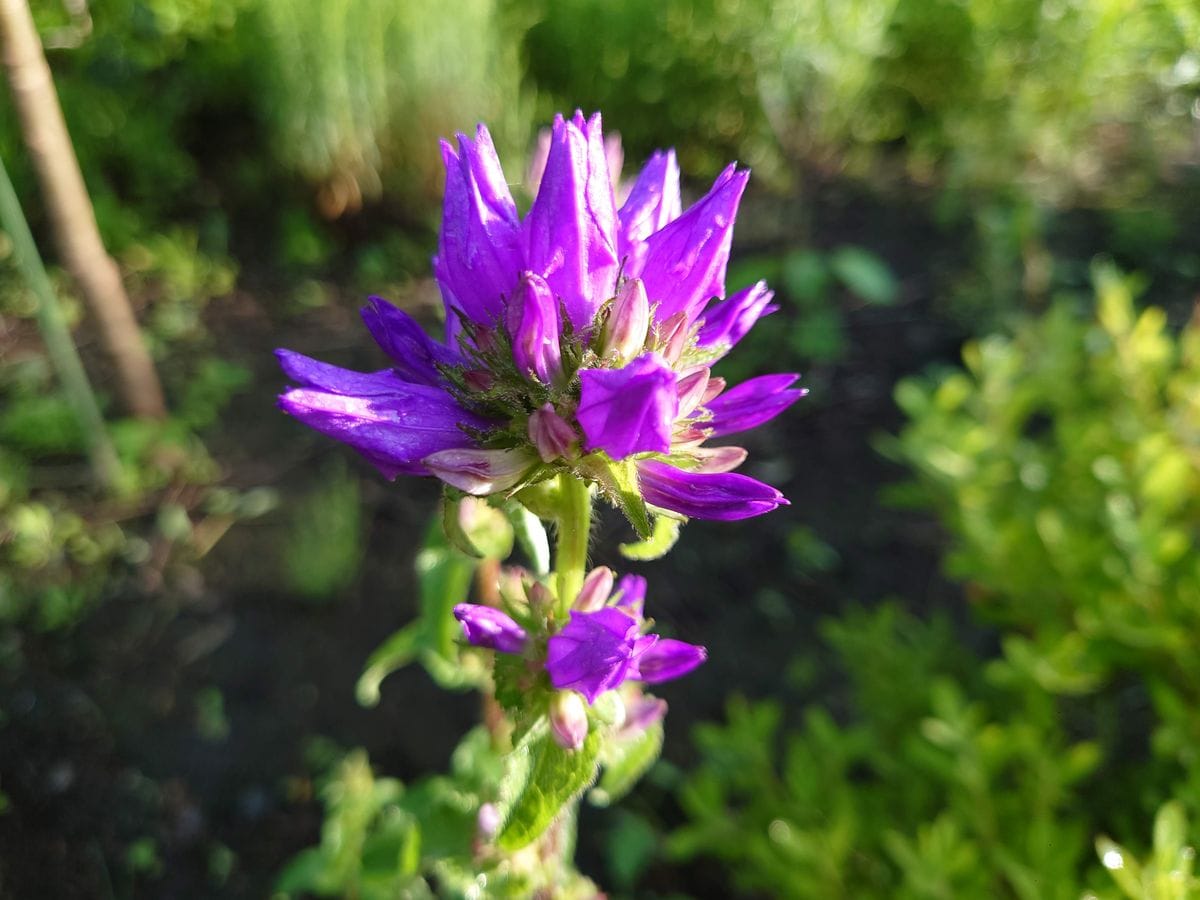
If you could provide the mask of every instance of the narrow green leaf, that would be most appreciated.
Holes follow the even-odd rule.
[[[847,289],[868,303],[876,305],[889,305],[897,300],[899,293],[899,286],[889,267],[877,256],[862,248],[851,246],[843,246],[834,251],[830,258],[830,268]]]
[[[619,551],[625,558],[636,561],[649,561],[659,559],[672,549],[678,540],[683,520],[659,514],[653,521],[653,530],[649,539],[641,541],[619,545]]]
[[[550,569],[550,549],[548,537],[541,519],[520,502],[511,502],[505,505],[505,510],[511,523],[518,543],[525,554],[534,573],[538,575],[546,575]]]
[[[380,697],[380,685],[389,674],[411,663],[419,652],[424,638],[422,621],[416,620],[393,634],[371,654],[356,686],[356,696],[358,703],[366,707],[372,707],[378,704]]]
[[[576,751],[561,749],[547,731],[516,751],[515,770],[506,775],[506,784],[510,777],[517,783],[503,828],[497,839],[497,846],[504,851],[515,851],[535,841],[565,809],[595,779],[602,738],[595,730],[588,735],[582,748]]]
[[[610,742],[602,760],[604,770],[598,784],[589,792],[588,799],[595,806],[603,807],[611,805],[626,794],[658,758],[661,753],[663,742],[663,729],[661,723],[656,723],[628,742]]]

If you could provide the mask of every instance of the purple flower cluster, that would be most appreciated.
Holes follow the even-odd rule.
[[[642,632],[646,624],[642,614],[646,589],[645,578],[629,574],[614,583],[611,570],[601,567],[590,573],[571,610],[568,623],[548,640],[543,664],[554,689],[579,692],[592,704],[604,692],[616,689],[627,681],[657,683],[681,677],[703,663],[708,655],[703,647]],[[530,647],[527,632],[508,614],[492,607],[465,603],[455,606],[454,615],[462,625],[467,640],[474,645],[507,653],[523,653]]]
[[[555,119],[538,194],[524,219],[519,216],[486,128],[442,147],[447,172],[443,222],[434,269],[447,311],[446,341],[432,340],[411,317],[377,297],[362,311],[367,327],[393,364],[372,374],[345,370],[283,349],[277,352],[284,370],[296,385],[281,396],[280,407],[313,428],[352,446],[387,475],[429,474],[477,496],[508,491],[562,471],[592,479],[596,463],[632,462],[646,503],[688,517],[729,520],[765,513],[786,501],[777,489],[732,471],[746,458],[741,447],[704,447],[705,440],[745,431],[775,416],[805,393],[792,387],[797,375],[760,376],[731,389],[709,370],[771,307],[772,293],[761,282],[722,300],[733,225],[748,173],[728,166],[703,198],[683,211],[674,152],[655,152],[637,178],[622,206],[617,207],[598,114],[587,120],[578,112],[571,120]]]

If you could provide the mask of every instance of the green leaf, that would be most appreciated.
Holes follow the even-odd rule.
[[[647,508],[638,488],[636,461],[632,458],[615,463],[600,451],[584,457],[578,465],[584,479],[595,481],[607,498],[623,512],[640,539],[644,541],[650,540],[653,535]]]
[[[589,792],[588,799],[595,806],[603,807],[611,805],[626,794],[658,758],[661,753],[663,742],[663,729],[661,723],[654,723],[641,734],[627,742],[610,741],[601,760],[604,770],[598,784]]]
[[[1102,863],[1118,886],[1132,900],[1143,900],[1142,879],[1141,867],[1129,851],[1105,836],[1097,838],[1095,844],[1097,853]]]
[[[497,846],[504,851],[515,851],[535,841],[565,809],[595,779],[602,737],[593,730],[578,751],[571,751],[560,748],[547,731],[540,731],[510,754],[510,765],[502,785],[502,812],[505,816],[505,823],[497,838]]]
[[[380,697],[380,685],[388,675],[410,664],[418,654],[425,636],[422,622],[419,620],[411,623],[393,634],[371,654],[356,685],[356,700],[363,706],[372,707],[378,704]]]
[[[514,531],[505,513],[489,505],[486,500],[467,495],[454,498],[448,495],[443,499],[442,512],[444,533],[450,545],[473,558],[505,560],[511,553],[514,539]]]
[[[550,550],[548,537],[541,519],[520,502],[509,502],[505,507],[517,541],[525,554],[534,573],[539,576],[547,574],[550,569]]]
[[[683,520],[671,516],[659,515],[653,519],[653,532],[647,540],[619,545],[619,551],[625,558],[636,561],[649,561],[659,559],[672,549],[678,540]]]
[[[868,303],[875,305],[889,305],[895,302],[899,294],[899,286],[887,265],[875,255],[859,247],[846,246],[837,249],[830,257],[831,270],[847,289]]]
[[[378,704],[381,683],[389,674],[419,659],[433,679],[446,689],[460,689],[476,684],[485,674],[464,664],[459,641],[460,629],[451,609],[468,597],[476,565],[474,560],[448,545],[440,522],[435,522],[427,532],[425,544],[415,561],[418,577],[420,617],[391,636],[370,656],[356,687],[356,696],[360,705],[371,706]]]

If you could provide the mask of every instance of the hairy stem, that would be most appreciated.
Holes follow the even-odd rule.
[[[583,582],[586,567],[591,520],[592,501],[588,485],[579,479],[563,474],[560,478],[560,504],[557,522],[557,532],[555,565],[559,608],[565,612],[579,592]]]

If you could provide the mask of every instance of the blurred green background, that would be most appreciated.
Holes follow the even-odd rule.
[[[50,365],[9,234],[0,243],[0,897],[265,897],[294,854],[324,838],[324,869],[304,885],[334,897],[397,897],[403,889],[361,851],[394,800],[394,784],[439,772],[478,711],[411,669],[390,676],[370,710],[358,706],[354,688],[369,653],[418,609],[414,560],[438,495],[430,482],[385,483],[351,454],[277,414],[273,347],[286,346],[358,368],[382,365],[355,314],[368,292],[387,295],[435,329],[440,305],[428,268],[440,214],[440,138],[487,121],[518,197],[538,130],[558,111],[602,109],[607,130],[622,135],[627,178],[656,147],[677,148],[689,200],[732,158],[755,170],[736,233],[729,288],[768,277],[782,306],[721,365],[726,379],[785,369],[802,371],[811,396],[752,440],[749,471],[782,486],[793,506],[739,527],[692,523],[672,556],[647,566],[654,615],[666,630],[709,644],[710,661],[694,678],[670,687],[665,758],[620,807],[583,812],[579,865],[616,897],[1188,898],[1192,843],[1200,831],[1200,317],[1200,9],[1193,0],[539,0],[36,0],[32,7],[107,247],[119,263],[167,392],[169,417],[158,423],[124,418],[91,321],[56,259],[44,208],[7,94],[0,102],[0,151],[67,312],[125,474],[115,494],[93,484],[82,431]],[[601,560],[628,536],[618,516],[604,517],[595,549]]]

